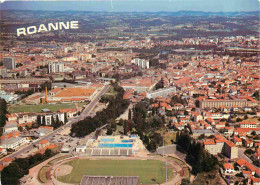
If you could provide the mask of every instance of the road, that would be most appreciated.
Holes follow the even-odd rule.
[[[244,159],[248,162],[252,164],[252,160],[245,155],[244,152],[246,149],[240,148],[238,148],[238,155],[239,157]]]
[[[33,149],[34,148],[33,145],[37,145],[38,144],[43,140],[47,140],[53,136],[57,134],[63,130],[69,127],[71,127],[72,124],[76,123],[81,120],[88,116],[91,111],[97,103],[98,102],[100,97],[106,92],[109,87],[109,85],[105,85],[98,94],[94,97],[81,114],[73,119],[72,119],[65,125],[55,130],[49,134],[32,143],[24,148],[21,149],[15,152],[14,152],[7,157],[9,157],[13,159],[29,150]]]

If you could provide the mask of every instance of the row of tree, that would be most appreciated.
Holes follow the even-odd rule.
[[[203,172],[208,172],[216,168],[216,166],[218,163],[217,158],[207,152],[204,148],[202,144],[198,142],[189,135],[189,134],[185,132],[181,132],[177,134],[177,149],[183,151],[185,151],[187,155],[186,156],[186,162],[187,162],[192,166],[192,170],[193,174],[195,174]]]
[[[0,98],[0,127],[4,127],[6,123],[7,118],[6,115],[8,113],[7,108],[7,104],[5,100]],[[2,134],[2,128],[0,134],[1,136]]]
[[[1,174],[1,181],[3,185],[15,185],[19,184],[19,179],[28,174],[29,173],[29,169],[54,155],[54,154],[51,150],[47,149],[44,154],[38,153],[32,156],[30,156],[26,158],[18,158],[11,162],[8,166],[4,168]]]
[[[110,98],[106,100],[109,103],[107,107],[101,111],[97,112],[96,115],[92,118],[93,117],[88,117],[81,121],[72,125],[71,131],[71,135],[74,136],[79,137],[83,137],[93,132],[98,128],[106,124],[108,124],[108,129],[112,129],[113,125],[110,124],[113,123],[117,117],[121,115],[126,110],[129,105],[129,104],[128,100],[123,99],[124,91],[125,90],[116,83],[111,84],[116,92],[117,92],[115,97],[114,98]]]

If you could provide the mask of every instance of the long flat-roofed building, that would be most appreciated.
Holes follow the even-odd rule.
[[[113,185],[111,184],[120,185],[138,185],[139,183],[139,177],[135,176],[90,176],[84,175],[82,178],[80,185],[102,185]]]
[[[176,91],[176,87],[170,87],[168,88],[158,89],[158,90],[151,92],[147,93],[146,97],[149,98],[153,98],[160,97],[158,96],[164,97],[172,93],[175,93]]]
[[[233,100],[225,99],[202,99],[204,100],[200,101],[200,108],[204,109],[205,108],[221,108],[219,107],[224,106],[228,108],[231,108],[235,106],[240,107],[244,107],[248,106],[248,101],[245,99],[237,99]]]
[[[0,82],[0,90],[13,90],[27,88],[37,88],[42,84],[45,82],[49,82],[52,81],[48,78],[22,78],[18,79],[1,79]]]

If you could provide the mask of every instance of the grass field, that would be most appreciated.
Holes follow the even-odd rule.
[[[59,110],[60,109],[69,109],[76,108],[75,103],[65,103],[63,104],[47,104],[29,105],[12,105],[8,107],[9,114],[10,113],[27,112],[41,112],[42,109],[46,109],[46,108],[50,110],[55,112]],[[81,102],[83,103],[78,103],[78,106],[81,107],[85,104],[87,103],[85,102]]]
[[[98,160],[80,159],[77,160],[70,161],[64,164],[67,165],[71,165],[73,168],[71,174],[63,176],[58,177],[59,181],[67,183],[80,183],[81,179],[83,175],[117,176],[139,176],[139,183],[144,184],[156,184],[160,183],[165,182],[165,166],[163,162],[156,160]],[[168,168],[167,172],[168,176],[168,180],[169,179],[173,178],[172,169]],[[153,180],[155,178],[156,182]]]
[[[164,144],[165,146],[170,145],[172,145],[174,141],[175,143],[176,141],[176,137],[177,133],[175,132],[168,132],[170,133],[166,133],[164,139],[165,144],[164,142]]]

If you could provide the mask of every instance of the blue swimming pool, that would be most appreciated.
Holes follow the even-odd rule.
[[[97,146],[100,148],[128,148],[132,147],[133,144],[119,144],[105,143],[101,143]]]
[[[101,142],[114,142],[114,139],[112,138],[103,138],[102,137]]]
[[[133,140],[121,140],[122,143],[128,143],[133,142]]]

